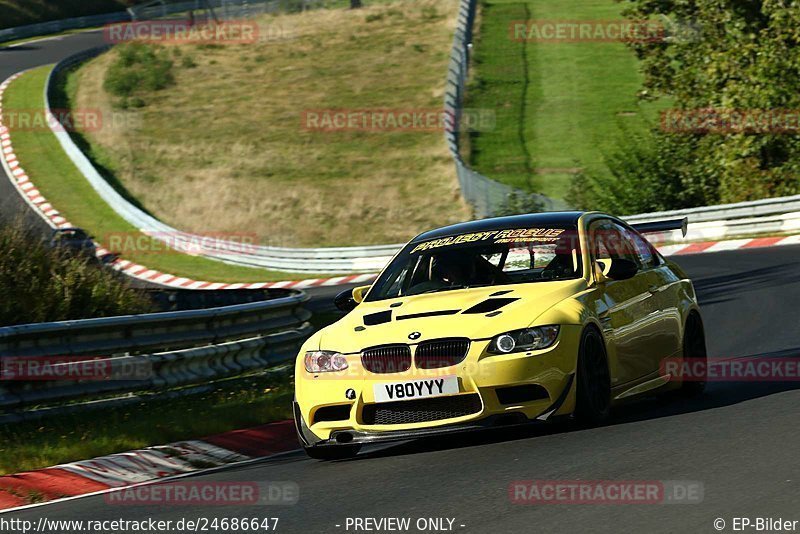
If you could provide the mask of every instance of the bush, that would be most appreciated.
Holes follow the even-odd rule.
[[[186,55],[188,56],[183,56],[181,62],[181,66],[188,69],[194,68],[198,67],[196,62],[192,56]]]
[[[680,1],[633,0],[626,3],[625,17],[634,20],[666,20],[668,39],[634,40],[630,44],[639,58],[645,81],[643,96],[649,98],[667,96],[680,111],[696,115],[704,110],[725,110],[756,121],[760,127],[751,130],[723,127],[721,132],[685,136],[671,145],[682,147],[675,155],[684,158],[679,162],[670,163],[671,167],[692,168],[696,171],[689,196],[704,195],[702,202],[707,203],[715,198],[727,203],[800,193],[800,140],[797,135],[797,119],[795,110],[800,106],[800,56],[796,53],[800,40],[800,6],[797,2],[748,0]],[[705,189],[715,182],[717,189],[710,196]],[[658,154],[668,155],[669,148],[655,147]],[[671,35],[670,25],[675,27],[675,35]],[[692,177],[684,174],[684,184]]]
[[[579,209],[604,211],[618,215],[623,215],[682,208],[719,203],[719,175],[717,167],[705,157],[699,157],[703,152],[702,145],[698,147],[696,136],[667,134],[653,128],[645,133],[625,130],[616,144],[620,149],[604,158],[611,175],[594,175],[583,173],[576,175],[567,196],[567,202]]]
[[[116,51],[117,55],[106,74],[104,82],[104,87],[106,91],[125,100],[140,91],[157,91],[174,84],[174,77],[172,71],[173,63],[169,58],[169,54],[163,47],[140,43],[130,43],[118,47]]]
[[[543,204],[536,196],[519,191],[516,191],[509,194],[502,204],[492,215],[496,217],[503,216],[507,216],[540,212],[544,210]]]
[[[10,226],[0,226],[0,293],[3,297],[0,301],[0,325],[5,326],[9,325],[151,312],[155,311],[152,303],[144,294],[130,288],[115,272],[103,269],[86,258],[73,257],[61,250],[50,248],[31,232],[21,229],[21,224]]]

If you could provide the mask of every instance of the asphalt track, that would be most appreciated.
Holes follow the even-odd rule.
[[[195,477],[191,480],[239,482],[294,481],[300,486],[300,501],[297,505],[265,508],[221,506],[132,507],[107,504],[102,496],[92,496],[6,514],[0,518],[109,520],[154,518],[164,520],[211,518],[279,517],[277,532],[344,532],[347,517],[405,517],[416,518],[438,517],[453,518],[455,532],[556,532],[560,533],[631,532],[718,532],[713,523],[718,517],[726,521],[725,533],[733,531],[733,517],[800,519],[800,457],[797,446],[800,435],[800,385],[796,382],[714,382],[702,397],[690,401],[667,397],[648,398],[617,410],[608,426],[581,430],[566,424],[494,431],[365,449],[356,459],[337,462],[316,462],[299,453]],[[706,322],[709,350],[711,357],[794,357],[800,353],[800,277],[798,273],[800,247],[788,246],[687,256],[677,259],[695,281]],[[703,483],[704,497],[701,504],[667,505],[515,505],[509,501],[508,489],[513,480],[691,480]],[[0,74],[3,78],[37,61],[51,62],[68,53],[93,44],[93,36],[83,35],[58,41],[30,44],[27,51],[0,51]]]
[[[454,517],[457,532],[716,532],[711,522],[723,517],[730,531],[732,517],[768,517],[800,520],[800,463],[797,452],[800,393],[798,383],[711,383],[703,397],[689,401],[668,397],[652,397],[618,409],[608,426],[580,430],[567,424],[509,429],[398,444],[364,451],[354,460],[318,463],[300,453],[196,477],[191,480],[238,482],[293,481],[300,486],[298,505],[268,507],[133,507],[108,504],[102,496],[91,496],[0,516],[27,519],[163,519],[270,516],[280,518],[278,532],[344,532],[347,517]],[[800,352],[800,280],[797,275],[800,246],[685,256],[680,262],[695,280],[706,322],[711,357],[765,356],[793,356]],[[509,502],[508,487],[513,480],[691,480],[703,483],[704,499],[701,504],[645,505],[520,505]]]
[[[100,30],[90,32],[74,34],[24,43],[7,47],[0,46],[0,84],[15,73],[47,64],[55,63],[77,52],[103,44],[103,34]],[[26,223],[43,232],[49,232],[49,227],[38,215],[34,214],[20,198],[18,193],[2,170],[0,171],[0,216],[4,220],[18,220],[22,218]]]

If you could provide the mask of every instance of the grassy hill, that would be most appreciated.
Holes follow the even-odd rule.
[[[293,246],[372,244],[403,241],[427,228],[466,219],[470,214],[460,198],[451,158],[440,130],[315,131],[302,122],[308,110],[441,110],[444,82],[457,7],[456,0],[407,0],[367,6],[358,10],[322,10],[260,19],[264,41],[248,45],[170,45],[154,51],[159,58],[172,64],[169,75],[175,83],[157,84],[122,99],[107,91],[107,80],[124,50],[115,49],[84,66],[68,81],[73,108],[90,108],[125,117],[96,131],[81,132],[93,159],[149,211],[176,228],[198,232],[253,232],[274,245]]]
[[[132,0],[0,0],[0,29],[13,27],[61,19],[99,14],[125,10],[129,6],[139,2]]]
[[[563,198],[574,175],[583,170],[597,174],[607,173],[603,157],[619,143],[621,124],[630,129],[643,128],[645,121],[657,119],[658,104],[641,105],[636,98],[642,82],[635,55],[624,44],[617,42],[518,42],[511,39],[508,27],[512,21],[539,20],[573,20],[588,21],[621,19],[621,5],[613,0],[538,0],[534,2],[517,2],[505,0],[482,0],[475,46],[473,81],[468,96],[467,107],[480,108],[489,107],[497,109],[497,126],[494,131],[477,134],[472,138],[470,159],[472,166],[485,175],[520,188],[541,192],[556,198]]]

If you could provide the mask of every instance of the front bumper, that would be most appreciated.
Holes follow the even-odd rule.
[[[493,415],[468,423],[447,425],[404,430],[372,431],[338,430],[331,432],[328,439],[321,439],[312,432],[303,419],[298,403],[294,401],[294,419],[299,438],[305,447],[324,447],[354,444],[361,444],[382,443],[443,436],[465,432],[484,430],[490,428],[520,426],[532,424],[542,424],[548,422],[559,410],[567,399],[574,381],[574,374],[569,376],[567,384],[558,399],[553,403],[536,418],[530,419],[520,412],[511,414]]]
[[[529,422],[572,413],[574,409],[574,376],[581,330],[579,326],[562,325],[558,341],[551,347],[538,351],[500,355],[487,354],[489,340],[473,340],[466,358],[456,366],[436,369],[411,369],[407,372],[378,374],[365,371],[360,365],[360,359],[356,356],[349,359],[350,368],[342,373],[321,373],[314,375],[306,372],[300,357],[296,369],[296,418],[299,433],[307,446],[328,444],[367,443],[402,440],[494,426],[499,421],[515,420]],[[392,424],[367,424],[364,411],[382,405],[375,400],[373,386],[382,383],[439,377],[445,375],[457,375],[460,395],[480,397],[479,406],[469,413],[427,421]],[[526,385],[540,387],[546,394],[533,400],[513,403],[500,403],[497,390],[501,388]],[[343,405],[349,415],[345,420],[314,420],[318,410]]]

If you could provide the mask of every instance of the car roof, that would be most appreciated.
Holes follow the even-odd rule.
[[[545,227],[563,227],[576,225],[578,220],[585,212],[581,211],[559,211],[557,212],[545,212],[490,218],[455,224],[428,231],[418,235],[411,242],[417,242],[444,237],[468,233],[516,228],[527,228],[540,226]]]

